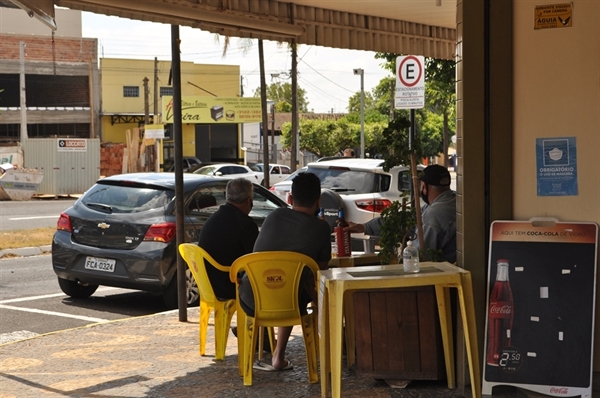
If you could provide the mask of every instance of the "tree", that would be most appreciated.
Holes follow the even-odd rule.
[[[454,133],[455,125],[451,120],[455,114],[455,61],[426,58],[425,63],[426,95],[426,107],[416,112],[423,118],[419,121],[428,119],[428,112],[439,114],[443,116],[443,122],[441,125],[437,124],[430,124],[428,129],[421,128],[421,135],[420,139],[424,144],[423,151],[423,155],[428,156],[434,156],[441,152],[445,154],[443,158],[446,158],[448,151],[448,143],[450,138]],[[377,53],[375,58],[385,60],[383,67],[395,73],[396,61],[398,54],[388,53]],[[430,152],[439,146],[435,144],[438,133],[441,140],[441,144],[437,152]],[[417,130],[419,130],[420,122],[417,126]],[[435,130],[436,125],[439,130]]]
[[[266,91],[267,95],[267,99],[275,102],[275,112],[292,112],[292,85],[289,83],[285,83],[275,82],[268,85]],[[308,101],[306,95],[306,91],[298,86],[298,107],[300,112],[308,112]],[[258,87],[254,92],[254,97],[260,97],[260,90]]]

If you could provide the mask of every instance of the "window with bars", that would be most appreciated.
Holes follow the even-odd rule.
[[[173,96],[173,88],[171,87],[166,86],[164,87],[160,87],[160,97],[167,96]]]
[[[123,86],[123,96],[126,97],[139,97],[139,87],[137,86]]]

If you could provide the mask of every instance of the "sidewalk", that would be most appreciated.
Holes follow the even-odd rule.
[[[188,322],[179,322],[177,310],[144,317],[133,318],[52,333],[25,340],[0,345],[0,398],[29,396],[60,397],[265,397],[320,397],[320,384],[309,384],[308,380],[302,335],[300,328],[295,328],[288,346],[287,356],[294,365],[294,370],[279,372],[254,371],[252,387],[245,387],[238,373],[237,356],[237,342],[230,332],[225,361],[214,361],[214,335],[211,319],[208,330],[206,356],[200,357],[198,349],[198,308],[188,309]],[[447,389],[445,381],[411,381],[406,389],[392,389],[383,381],[359,377],[352,371],[344,370],[342,392],[344,397],[470,397],[470,390]],[[525,397],[516,390],[509,390],[509,394],[493,395],[497,397]]]
[[[26,247],[0,250],[0,259],[6,256],[7,257],[11,256],[22,257],[33,256],[51,252],[52,246],[50,245],[43,245],[45,246],[33,247]]]

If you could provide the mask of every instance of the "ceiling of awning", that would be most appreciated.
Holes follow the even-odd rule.
[[[321,0],[138,0],[43,0],[43,3],[53,3],[57,6],[132,19],[195,27],[210,32],[232,37],[257,38],[285,42],[295,39],[297,43],[337,48],[420,55],[444,59],[454,59],[456,36],[456,0],[330,0],[325,2]],[[7,0],[22,7],[39,4],[40,0]],[[49,16],[51,10],[43,10]]]

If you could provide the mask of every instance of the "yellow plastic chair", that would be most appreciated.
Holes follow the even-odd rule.
[[[245,271],[251,284],[255,300],[255,317],[250,317],[245,314],[239,303],[239,290],[237,299],[238,329],[238,337],[244,334],[243,340],[238,340],[239,364],[243,370],[244,386],[252,386],[252,375],[257,336],[255,332],[260,327],[280,327],[302,325],[309,378],[310,383],[317,383],[319,379],[317,367],[318,346],[316,324],[316,312],[301,316],[298,299],[299,285],[302,272],[305,267],[311,268],[315,279],[315,287],[319,268],[315,261],[308,256],[298,253],[286,251],[269,251],[247,254],[237,259],[232,265],[230,271],[230,279],[238,283],[237,275],[241,271]]]
[[[200,295],[199,341],[199,349],[201,357],[205,354],[206,338],[209,317],[212,309],[214,309],[215,347],[215,360],[223,360],[225,355],[230,324],[234,313],[236,309],[236,300],[232,299],[224,301],[217,300],[206,271],[206,262],[217,269],[224,272],[229,273],[230,268],[219,264],[202,248],[194,244],[185,243],[179,245],[179,252],[191,271],[199,289]]]

